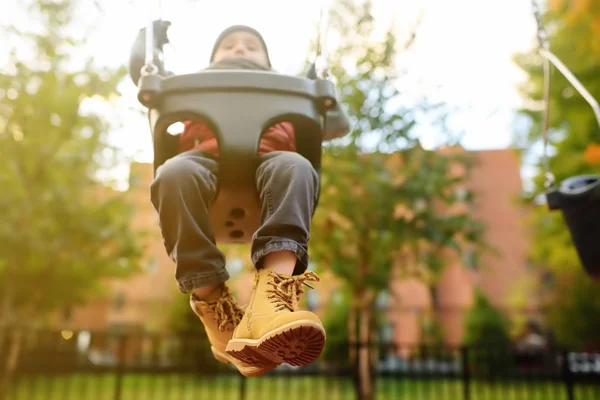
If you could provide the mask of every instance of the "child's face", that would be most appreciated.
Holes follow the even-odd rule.
[[[259,38],[249,32],[243,31],[236,31],[226,36],[221,42],[215,53],[213,62],[217,62],[230,57],[243,57],[255,62],[256,63],[268,67],[268,60],[267,55]]]

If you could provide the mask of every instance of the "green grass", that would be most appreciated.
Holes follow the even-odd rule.
[[[241,378],[234,376],[228,376],[204,378],[189,374],[163,374],[159,375],[141,374],[131,375],[123,377],[120,400],[201,400],[205,399],[218,400],[241,400],[240,392]],[[355,395],[351,380],[342,378],[324,376],[320,377],[272,377],[268,376],[246,379],[246,400],[355,400]],[[7,400],[115,400],[116,378],[114,374],[92,375],[77,374],[68,377],[50,378],[21,378],[12,387]],[[459,380],[433,381],[410,379],[394,380],[390,378],[378,378],[376,400],[463,400],[463,384]],[[551,400],[568,400],[564,385],[557,383],[494,383],[473,382],[471,386],[471,400],[512,400],[528,399]],[[577,386],[575,392],[575,400],[587,400],[600,399],[600,387],[587,387]]]

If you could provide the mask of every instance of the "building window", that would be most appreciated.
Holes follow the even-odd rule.
[[[381,340],[385,342],[389,342],[393,340],[394,336],[394,325],[388,322],[382,326],[380,331],[381,339]]]
[[[376,300],[376,307],[379,309],[385,309],[388,307],[389,303],[389,293],[386,291],[382,291],[378,296]]]
[[[125,295],[123,292],[119,292],[115,295],[114,302],[114,310],[117,312],[121,312],[125,305],[126,299]]]
[[[137,187],[141,182],[141,178],[139,174],[133,173],[130,176],[129,183],[130,187]]]
[[[464,187],[456,187],[454,195],[455,195],[455,199],[460,202],[463,202],[467,200],[469,195],[468,190]]]
[[[430,291],[431,297],[432,306],[437,309],[438,308],[440,307],[439,301],[438,290],[435,289]]]
[[[463,252],[462,257],[462,261],[465,267],[471,270],[475,270],[479,268],[479,257],[476,251],[472,250],[473,249],[468,249]]]
[[[158,264],[156,257],[155,256],[151,256],[146,263],[145,268],[146,272],[150,274],[156,273]]]
[[[64,322],[70,322],[72,318],[73,313],[73,309],[72,306],[67,306],[63,308],[62,316]]]

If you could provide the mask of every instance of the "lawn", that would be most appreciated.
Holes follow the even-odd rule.
[[[124,375],[119,398],[116,394],[116,378],[114,374],[74,375],[67,377],[55,377],[21,378],[14,384],[7,400],[175,400],[268,400],[272,399],[291,400],[355,400],[354,389],[349,379],[331,376],[313,377],[290,376],[262,377],[245,379],[245,397],[241,396],[243,380],[236,376],[227,376],[203,378],[196,375],[179,373],[155,375],[146,374]],[[431,380],[379,378],[377,382],[377,400],[463,400],[463,386],[459,380]],[[557,383],[493,383],[473,382],[471,386],[471,400],[509,400],[513,399],[568,400],[564,385]],[[600,399],[600,386],[594,387],[576,387],[575,400],[589,400]]]

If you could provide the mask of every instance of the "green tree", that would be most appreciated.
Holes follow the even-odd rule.
[[[173,301],[164,307],[161,311],[168,314],[166,330],[175,334],[178,348],[174,352],[177,358],[175,361],[182,365],[193,363],[196,369],[204,374],[215,372],[222,366],[214,359],[210,349],[210,343],[204,327],[197,315],[192,311],[189,301],[189,296],[182,296],[177,289]]]
[[[466,212],[447,212],[443,210],[462,200],[456,189],[462,185],[464,177],[448,174],[453,164],[467,167],[468,159],[463,151],[428,151],[422,147],[415,131],[420,113],[440,113],[440,107],[411,100],[398,89],[402,78],[395,63],[399,48],[392,26],[382,40],[374,39],[376,24],[371,12],[370,1],[349,1],[335,2],[332,26],[339,39],[338,46],[330,51],[332,69],[344,104],[353,119],[355,130],[346,137],[332,142],[324,148],[320,205],[315,214],[311,242],[311,251],[318,264],[331,270],[344,281],[351,292],[351,316],[349,340],[366,343],[371,336],[375,319],[373,312],[375,300],[381,291],[388,289],[395,257],[400,253],[412,259],[422,275],[432,277],[444,267],[443,254],[449,247],[459,251],[461,243],[475,242],[482,228]],[[373,386],[370,377],[371,359],[368,347],[363,346],[358,354],[360,399],[370,399],[373,395]]]
[[[116,85],[124,75],[124,69],[117,71],[96,67],[91,58],[79,69],[72,60],[85,43],[85,38],[76,39],[67,35],[67,30],[73,17],[74,1],[54,1],[41,0],[20,6],[28,6],[28,23],[39,22],[40,31],[21,29],[17,26],[7,27],[5,32],[11,45],[8,64],[0,68],[0,184],[3,188],[0,202],[0,326],[42,323],[45,317],[67,305],[79,304],[102,289],[106,279],[124,277],[136,270],[139,252],[136,235],[131,231],[130,219],[133,210],[123,201],[123,195],[103,186],[96,176],[102,168],[111,167],[117,153],[107,142],[108,125],[100,116],[82,109],[82,102],[92,97],[108,100],[117,97]],[[20,335],[16,335],[9,356],[1,358],[12,372],[18,357]]]
[[[510,365],[510,339],[508,322],[504,316],[496,309],[481,291],[477,291],[475,294],[474,304],[467,314],[464,322],[465,326],[465,334],[464,343],[468,346],[470,353],[470,360],[474,372],[487,376],[505,371]]]
[[[555,299],[548,308],[548,324],[553,328],[555,337],[560,344],[583,349],[598,349],[600,345],[600,296],[598,296],[598,284],[593,281],[581,270],[577,270],[572,274],[557,281],[554,289]]]
[[[600,173],[600,129],[591,108],[559,71],[553,68],[551,80],[550,107],[550,168],[559,182],[571,176]],[[568,322],[572,319],[579,319],[590,324],[590,332],[600,319],[600,312],[589,313],[589,308],[584,306],[584,302],[575,302],[566,309],[561,293],[573,293],[578,290],[574,287],[569,289],[564,285],[582,281],[580,274],[582,268],[569,233],[560,212],[550,212],[545,205],[535,208],[529,221],[533,235],[532,261],[539,267],[542,273],[554,275],[554,282],[559,282],[546,308],[552,310],[550,320],[552,328],[569,343],[576,344],[567,333],[571,328],[575,334],[575,325]],[[570,1],[551,0],[543,21],[549,33],[550,48],[571,70],[596,99],[600,99],[600,3],[583,0]],[[543,98],[543,73],[541,56],[535,50],[525,54],[516,55],[516,61],[529,76],[522,89],[522,94],[529,106],[520,111],[530,123],[530,127],[517,135],[519,146],[531,149],[523,153],[526,159],[530,158],[541,141],[542,116],[539,105]],[[533,190],[527,194],[531,201],[544,191],[544,175],[540,159],[534,162],[540,173],[535,177]],[[568,312],[559,318],[557,312]]]
[[[333,299],[328,303],[323,321],[325,329],[327,333],[327,344],[321,357],[322,360],[334,365],[346,365],[349,359],[348,317],[350,314],[350,308],[351,302],[349,290],[339,290]]]
[[[471,346],[484,345],[491,343],[504,344],[508,344],[510,340],[508,321],[500,311],[493,305],[482,291],[478,290],[475,294],[473,304],[465,318],[465,332],[464,343]]]

